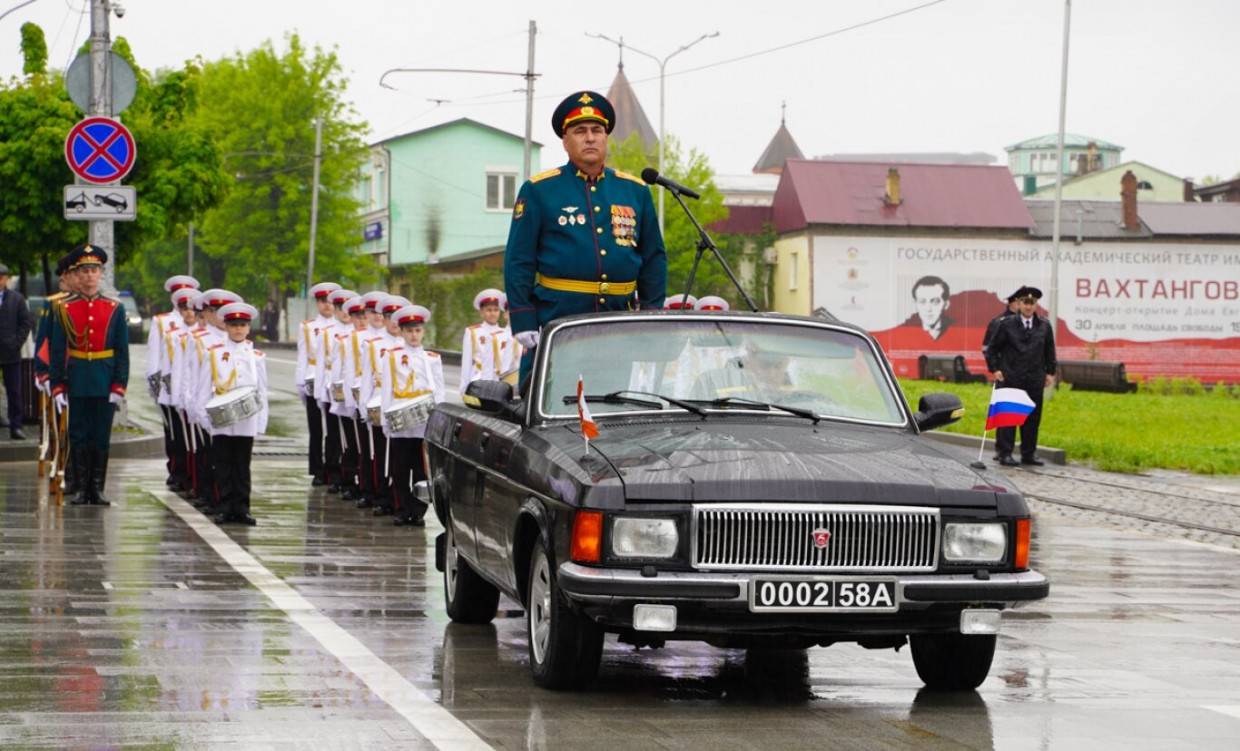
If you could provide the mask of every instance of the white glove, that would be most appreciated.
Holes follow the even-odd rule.
[[[59,411],[67,411],[68,403],[66,395],[62,392],[54,396],[54,404]]]
[[[536,330],[531,330],[527,331],[522,331],[515,334],[516,339],[525,349],[532,350],[537,347],[540,339],[540,332]]]
[[[125,399],[124,395],[112,391],[109,395],[109,401],[112,405],[117,406],[121,404]]]
[[[35,385],[38,390],[46,396],[50,396],[50,380],[46,379],[41,380],[36,380]]]

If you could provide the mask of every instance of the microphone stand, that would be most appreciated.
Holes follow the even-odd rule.
[[[758,312],[759,308],[743,288],[725,259],[710,236],[698,221],[686,204],[678,190],[667,189],[664,185],[664,189],[671,193],[684,211],[698,232],[699,236],[695,258],[688,279],[683,299],[688,299],[695,280],[696,272],[706,250],[711,250],[730,280],[746,303],[753,312]]]

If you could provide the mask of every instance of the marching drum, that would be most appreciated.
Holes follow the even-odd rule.
[[[354,404],[358,404],[360,401],[360,386],[351,386],[350,389]]]
[[[258,414],[262,408],[258,393],[254,387],[240,387],[220,395],[213,396],[207,403],[205,409],[211,424],[216,428],[224,428],[235,424]]]
[[[331,399],[336,402],[343,402],[345,398],[343,381],[332,382],[330,389]]]
[[[434,407],[434,401],[432,396],[428,394],[411,399],[396,401],[389,410],[384,413],[389,429],[393,432],[402,432],[426,423]]]
[[[148,386],[153,396],[158,398],[160,391],[162,380],[159,373],[156,373],[148,376]]]
[[[371,425],[378,426],[381,424],[382,414],[382,397],[380,393],[375,393],[366,405],[366,410],[367,418]]]
[[[172,388],[171,384],[172,380],[172,373],[167,373],[162,375],[162,380],[163,388],[165,392],[171,394]]]

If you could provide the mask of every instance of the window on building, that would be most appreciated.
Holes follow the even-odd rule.
[[[513,208],[515,201],[517,175],[510,173],[487,173],[486,178],[486,208],[492,210],[508,210]]]
[[[798,282],[799,252],[794,251],[789,254],[788,288],[791,292],[797,290]]]
[[[362,176],[359,186],[359,199],[364,208],[368,211],[374,209],[373,182],[373,178],[371,174],[367,174]]]
[[[1145,180],[1142,180],[1137,182],[1137,190],[1153,190],[1153,186],[1150,182]]]
[[[382,166],[376,165],[375,180],[375,186],[376,204],[379,209],[386,205],[386,190],[387,184],[385,171]]]

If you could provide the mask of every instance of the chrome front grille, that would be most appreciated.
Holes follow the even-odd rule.
[[[694,506],[692,562],[696,568],[706,570],[799,571],[821,572],[842,571],[928,571],[936,568],[939,546],[939,513],[935,508],[856,505],[738,504],[712,504]],[[815,533],[824,530],[830,535],[824,547],[815,545]]]

